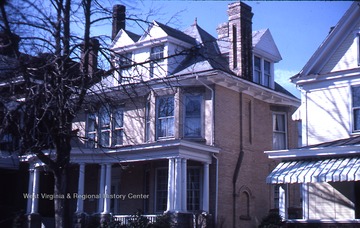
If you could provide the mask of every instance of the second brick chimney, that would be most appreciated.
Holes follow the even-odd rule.
[[[112,23],[112,39],[113,41],[117,34],[121,29],[124,29],[125,31],[125,27],[126,17],[125,18],[126,7],[123,5],[115,5],[113,6]]]

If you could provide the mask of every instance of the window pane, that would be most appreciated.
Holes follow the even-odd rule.
[[[200,169],[198,168],[190,168],[186,171],[188,171],[187,180],[187,208],[189,211],[193,211],[200,210],[200,194],[201,190],[200,185]]]
[[[113,113],[114,128],[122,128],[123,126],[123,110],[121,109],[115,109]]]
[[[185,116],[184,131],[184,135],[188,137],[201,137],[201,111],[202,97],[200,96],[187,96],[185,100]]]
[[[359,131],[360,129],[360,109],[354,109],[353,113],[353,117],[354,121],[353,120],[354,127],[354,131]]]
[[[273,149],[278,150],[282,149],[286,149],[287,144],[286,142],[287,138],[286,129],[286,125],[285,120],[286,122],[285,114],[273,114]]]
[[[160,117],[164,117],[173,116],[174,114],[174,97],[162,97],[159,99],[158,112],[158,116]]]
[[[158,106],[157,110],[158,120],[158,129],[157,133],[158,137],[167,137],[174,136],[174,97],[160,97],[158,100]]]
[[[353,108],[358,107],[360,107],[360,86],[356,86],[358,87],[352,87],[352,98]]]
[[[156,46],[151,48],[151,52],[150,57],[151,60],[155,60],[162,61],[164,56],[164,46],[162,45],[158,46]]]
[[[101,134],[101,146],[105,147],[109,147],[110,146],[109,142],[110,136],[110,131],[102,131]]]
[[[269,74],[270,76],[270,62],[269,62],[265,60],[264,61],[264,72],[265,74]]]
[[[156,186],[156,210],[157,212],[164,211],[166,210],[167,204],[167,197],[168,177],[168,170],[166,169],[159,169],[158,171],[157,169]]]
[[[123,143],[123,130],[114,130],[112,138],[112,141],[114,146],[117,145],[122,145]]]
[[[87,130],[88,132],[92,132],[96,131],[96,115],[93,113],[89,113],[87,117]]]
[[[261,59],[260,58],[255,56],[254,59],[254,69],[257,70],[261,71]]]
[[[99,114],[100,126],[103,129],[108,129],[110,126],[110,117],[109,108],[107,107],[104,107],[100,108]]]

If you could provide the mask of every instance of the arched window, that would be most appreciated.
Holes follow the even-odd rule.
[[[240,216],[238,217],[242,220],[251,220],[250,205],[250,199],[251,199],[249,191],[245,190],[242,190],[240,193],[239,198],[240,196],[240,206],[239,204],[240,212],[239,210]]]

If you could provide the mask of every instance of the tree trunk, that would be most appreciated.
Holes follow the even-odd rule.
[[[58,171],[54,172],[54,182],[55,180],[54,187],[54,200],[55,222],[55,226],[56,228],[60,228],[71,227],[70,221],[69,210],[69,201],[70,201],[69,197],[67,197],[68,192],[67,191],[67,180],[68,170],[67,166],[64,168],[62,168]]]

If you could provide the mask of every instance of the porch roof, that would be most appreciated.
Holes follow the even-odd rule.
[[[99,164],[112,163],[120,163],[153,160],[166,159],[178,157],[211,164],[213,153],[219,153],[220,149],[215,147],[185,140],[167,140],[159,142],[128,146],[125,146],[117,148],[98,148],[94,149],[72,148],[70,162],[73,163]],[[21,157],[21,162],[40,163],[35,155],[27,155]],[[53,154],[50,150],[47,154]]]
[[[309,159],[299,160],[283,161],[270,173],[266,179],[266,183],[270,184],[297,183],[304,183],[329,182],[352,181],[360,181],[360,156],[355,156],[353,157],[342,157],[322,159],[310,160]]]

